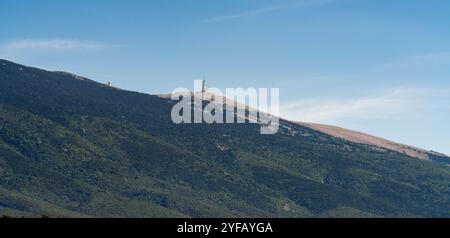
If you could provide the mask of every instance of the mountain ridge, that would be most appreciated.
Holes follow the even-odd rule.
[[[450,165],[450,157],[442,153],[436,152],[431,150],[427,150],[414,146],[399,143],[383,138],[352,130],[346,129],[341,127],[316,123],[299,122],[291,121],[280,117],[281,120],[289,121],[312,129],[329,135],[334,137],[352,142],[378,147],[384,149],[391,150],[405,154],[409,156],[425,160],[438,161],[442,163]],[[177,98],[181,96],[185,97],[189,96],[204,100],[210,103],[212,102],[208,99],[212,97],[215,98],[221,97],[223,99],[219,101],[225,105],[232,104],[234,108],[241,108],[246,110],[259,112],[258,110],[232,100],[223,95],[217,95],[206,90],[205,92],[191,92],[179,93],[174,95],[169,94],[158,94],[157,96],[165,99],[169,99],[173,96]],[[251,121],[257,121],[257,118],[251,118]]]
[[[280,120],[280,133],[268,136],[260,135],[258,124],[195,124],[175,125],[170,118],[170,109],[176,101],[156,96],[116,89],[94,81],[80,80],[69,74],[57,73],[0,61],[0,214],[9,216],[94,217],[450,217],[450,172],[447,166],[417,159],[395,151],[382,151],[371,146],[346,141],[289,121]]]
[[[382,148],[396,151],[402,153],[404,153],[409,156],[418,158],[426,160],[433,160],[434,157],[445,157],[450,159],[448,156],[444,154],[430,150],[427,150],[417,147],[399,143],[386,139],[365,133],[347,129],[341,127],[329,125],[315,123],[297,122],[300,124],[333,136],[356,143],[376,146]],[[450,165],[450,160],[448,162]]]
[[[310,122],[299,122],[291,121],[318,131],[343,139],[353,142],[377,146],[406,154],[410,156],[422,159],[429,160],[429,155],[431,154],[437,156],[446,157],[450,159],[449,155],[432,150],[428,150],[414,146],[400,143],[387,139],[365,133],[344,128],[338,126],[321,124]],[[99,83],[85,77],[74,74],[64,71],[50,71],[44,70],[44,71],[67,75],[76,78],[76,79],[89,81],[95,83]],[[243,107],[248,110],[249,110],[248,106],[236,102],[229,99],[222,95],[225,104],[232,102],[236,106]],[[14,64],[20,68],[29,66],[21,65],[4,59],[0,59],[0,63],[4,65],[7,64]],[[170,94],[146,94],[148,95],[157,96],[166,99],[170,99],[172,95]],[[196,94],[191,92],[192,96],[196,96]],[[371,142],[368,140],[374,140],[377,142]],[[208,96],[215,95],[210,93]],[[405,148],[405,152],[401,150]],[[288,121],[290,120],[279,118]],[[33,68],[36,69],[41,70],[43,69]],[[256,109],[249,109],[252,110]]]

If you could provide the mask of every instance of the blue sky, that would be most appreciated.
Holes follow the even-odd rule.
[[[0,5],[0,58],[47,69],[69,71],[102,82],[110,81],[118,87],[148,93],[167,93],[178,87],[192,88],[194,79],[206,77],[209,85],[221,88],[232,87],[280,87],[281,114],[288,119],[332,124],[373,134],[396,141],[450,154],[450,13],[450,1],[436,0],[277,0],[190,0],[129,0],[88,0],[68,1],[46,0],[37,1],[15,0],[1,0]]]

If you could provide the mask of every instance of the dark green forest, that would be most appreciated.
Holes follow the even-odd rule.
[[[290,217],[450,217],[450,168],[442,164],[413,158],[393,151],[347,142],[287,121],[282,121],[281,131],[274,135],[260,135],[258,124],[174,124],[169,116],[174,102],[160,97],[117,89],[63,72],[50,72],[0,60],[0,216],[19,217]]]

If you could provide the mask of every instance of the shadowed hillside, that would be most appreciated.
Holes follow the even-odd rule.
[[[275,135],[260,135],[258,124],[237,124],[209,125],[205,124],[179,125],[171,123],[170,112],[174,102],[160,97],[116,89],[84,78],[61,72],[52,72],[31,68],[5,61],[0,62],[0,212],[6,215],[72,217],[84,216],[97,217],[342,217],[378,217],[450,217],[450,169],[446,166],[418,159],[390,150],[384,150],[339,139],[307,127],[282,120],[280,132]]]

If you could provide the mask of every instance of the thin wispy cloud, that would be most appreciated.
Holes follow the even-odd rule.
[[[406,57],[387,62],[378,66],[373,69],[373,72],[381,72],[393,70],[403,69],[414,68],[431,65],[446,64],[450,63],[450,51],[443,51],[441,52],[437,52],[415,55]]]
[[[219,22],[238,19],[243,18],[264,14],[280,11],[283,11],[293,9],[298,9],[310,7],[323,5],[334,2],[339,0],[298,0],[296,1],[292,1],[288,3],[273,5],[271,6],[258,8],[246,11],[215,17],[201,21],[209,23],[214,22]]]
[[[94,50],[105,49],[110,48],[115,46],[113,45],[100,43],[89,41],[84,40],[62,39],[22,39],[9,42],[3,45],[2,49],[5,51],[11,51],[34,50],[59,51],[64,51],[87,50]]]
[[[347,99],[310,99],[297,101],[288,103],[281,107],[281,116],[291,120],[298,121],[325,123],[335,123],[342,119],[375,119],[379,120],[386,119],[393,119],[411,113],[416,113],[417,105],[425,102],[420,100],[431,96],[435,97],[439,95],[448,94],[448,90],[438,89],[408,88],[400,88],[377,95],[359,98]]]

